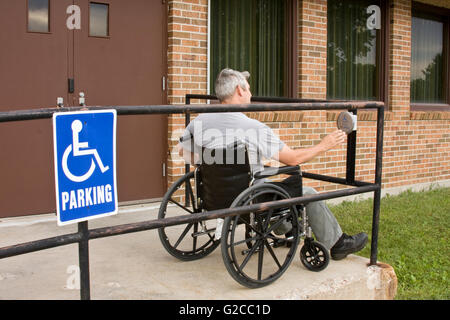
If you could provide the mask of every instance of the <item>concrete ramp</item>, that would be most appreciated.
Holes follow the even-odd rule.
[[[168,254],[162,246],[156,230],[141,232],[94,240],[90,241],[90,274],[92,299],[178,300],[273,300],[285,299],[289,300],[328,299],[394,299],[397,287],[397,280],[394,270],[388,265],[368,266],[368,259],[352,255],[341,261],[332,261],[324,271],[318,273],[309,271],[301,264],[298,250],[296,258],[283,276],[274,283],[264,288],[250,289],[241,286],[229,275],[223,263],[219,246],[211,255],[200,260],[189,262],[179,261]],[[79,299],[80,295],[77,286],[78,245],[69,245],[0,260],[0,300],[9,299]],[[20,218],[2,219],[0,223],[0,247],[50,237],[61,234],[76,232],[77,225],[58,227],[54,214]],[[89,228],[94,228],[141,221],[156,218],[158,204],[121,207],[118,215],[89,222]]]

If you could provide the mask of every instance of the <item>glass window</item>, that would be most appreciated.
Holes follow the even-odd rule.
[[[108,24],[109,16],[109,4],[94,3],[90,3],[89,12],[89,35],[92,36],[106,37],[109,36],[109,22]]]
[[[249,71],[251,75],[249,81],[251,86],[252,94],[256,96],[286,96],[288,88],[287,71],[288,63],[287,58],[288,38],[287,34],[288,22],[287,14],[289,0],[211,0],[211,69],[210,74],[211,92],[214,92],[214,83],[219,71],[226,67],[242,71]]]
[[[378,37],[376,29],[368,29],[367,24],[368,20],[372,13],[366,9],[372,5],[380,5],[379,1],[361,0],[328,0],[327,6],[327,99],[362,100],[374,100],[379,98],[378,87],[379,72],[377,64]]]
[[[28,0],[28,31],[33,32],[49,32],[49,0]]]
[[[445,99],[443,90],[444,70],[445,70],[443,60],[444,23],[443,22],[417,16],[412,16],[411,53],[411,102],[416,103],[443,103]]]

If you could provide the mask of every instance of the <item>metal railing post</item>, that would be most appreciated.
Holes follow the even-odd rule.
[[[351,185],[355,182],[355,174],[356,152],[357,130],[353,130],[355,131],[350,132],[347,137],[347,146],[346,169],[346,179],[347,183]],[[350,110],[351,113],[355,115],[357,114],[357,110],[356,109],[354,110]]]
[[[381,198],[382,176],[382,166],[383,144],[384,118],[384,106],[377,109],[377,126],[376,149],[375,178],[375,183],[378,187],[374,192],[373,210],[372,229],[371,247],[370,260],[370,265],[374,265],[377,263],[378,247],[378,236],[379,226],[380,210]]]
[[[81,239],[79,242],[79,256],[80,278],[80,300],[90,300],[90,285],[89,262],[89,238],[88,221],[78,222],[78,231],[81,235]]]
[[[189,197],[190,197],[187,186],[187,183],[189,183],[189,181],[186,182],[185,191],[185,206],[189,206]],[[190,122],[190,113],[186,113],[185,116],[185,127],[187,127]],[[185,165],[185,174],[187,174],[190,170],[190,165],[191,164],[187,163]],[[190,105],[190,98],[187,94],[186,97],[185,101],[186,105]]]

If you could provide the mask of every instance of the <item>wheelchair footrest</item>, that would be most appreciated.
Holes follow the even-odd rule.
[[[273,241],[269,242],[269,246],[272,247],[276,248],[279,247],[286,245],[286,243],[292,242],[294,238],[293,236],[290,236],[284,239],[276,239]],[[245,255],[249,253],[251,249],[250,247],[250,249],[242,250],[240,254]],[[255,252],[258,252],[259,250],[260,249],[256,249]]]
[[[208,234],[213,233],[216,231],[216,228],[211,228],[213,229],[210,229],[202,231],[196,232],[192,234],[192,237],[196,237]]]

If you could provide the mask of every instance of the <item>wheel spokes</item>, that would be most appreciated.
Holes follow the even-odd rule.
[[[253,226],[240,217],[236,220],[243,222],[248,228],[257,234],[253,237],[238,241],[233,241],[228,245],[229,249],[233,250],[240,245],[245,243],[254,242],[254,245],[247,251],[246,256],[242,262],[242,263],[236,267],[242,272],[254,254],[258,251],[257,272],[257,280],[261,280],[262,278],[264,262],[264,252],[266,247],[269,253],[277,267],[279,271],[282,269],[282,265],[276,255],[271,245],[266,239],[274,237],[269,233],[288,217],[281,219],[268,229],[268,228],[272,214],[270,211],[266,216],[260,214],[256,216],[257,221],[257,225]],[[262,231],[258,226],[263,226]],[[233,227],[234,230],[236,223]]]
[[[238,215],[234,218],[227,218],[225,231],[226,235],[222,239],[222,251],[228,271],[242,285],[252,288],[262,287],[274,281],[281,276],[292,261],[298,244],[297,240],[299,235],[297,213],[296,209],[288,206],[288,208],[280,209],[266,209],[261,212],[256,212],[249,214]],[[289,196],[280,186],[269,184],[253,185],[250,190],[242,192],[231,206],[237,207],[289,198]],[[272,232],[288,221],[292,224],[291,233],[289,237],[284,234],[277,235]],[[291,246],[275,249],[280,242],[292,241]],[[263,251],[267,250],[268,254]]]
[[[275,254],[272,248],[269,243],[265,239],[265,244],[270,254],[274,260],[280,270],[282,267]]]
[[[245,267],[253,254],[254,254],[256,250],[259,247],[261,240],[260,238],[256,243],[250,250],[247,254],[247,255],[242,263],[239,267],[240,270],[242,271]]]
[[[178,201],[173,200],[173,198],[170,198],[169,201],[175,204],[179,207],[192,214],[195,213],[186,207],[177,202]]]
[[[260,241],[258,259],[258,272],[257,279],[260,280],[261,280],[262,274],[263,263],[264,251],[264,241]]]
[[[189,223],[184,230],[173,247],[175,248],[179,247],[178,246],[184,238],[189,230],[192,226],[194,224],[190,223]]]
[[[310,246],[306,252],[306,258],[309,263],[316,266],[321,264],[325,260],[324,255],[324,254],[320,248],[316,247]]]
[[[205,256],[212,252],[218,246],[220,242],[214,239],[213,222],[194,222],[186,224],[163,227],[158,230],[161,242],[166,250],[175,257],[181,260],[195,260]],[[195,190],[194,173],[190,172],[178,180],[170,187],[161,204],[158,216],[161,219],[169,217],[177,217],[181,215],[187,215],[202,212],[196,207]],[[183,201],[182,197],[186,197]]]

